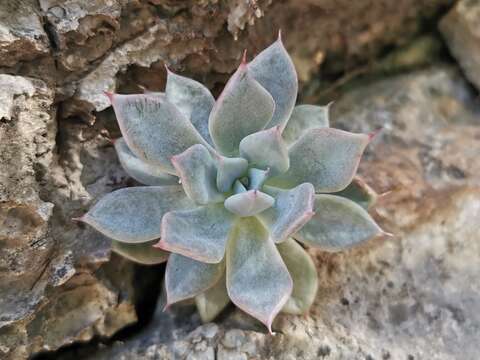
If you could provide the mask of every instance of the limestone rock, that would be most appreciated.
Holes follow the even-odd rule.
[[[283,359],[464,359],[473,360],[478,357],[477,341],[480,324],[480,289],[478,282],[480,248],[478,219],[480,215],[479,123],[480,103],[458,71],[452,68],[439,66],[361,85],[346,92],[334,106],[333,125],[357,131],[369,131],[383,125],[383,133],[376,139],[363,163],[362,172],[377,191],[390,193],[381,197],[376,216],[386,229],[395,233],[394,238],[376,239],[358,248],[342,253],[331,254],[311,250],[319,268],[320,285],[316,301],[311,312],[303,317],[280,315],[273,325],[275,336],[265,334],[265,329],[238,310],[224,316],[215,324],[199,325],[199,316],[187,308],[175,308],[165,313],[161,311],[162,300],[152,324],[137,336],[108,348],[89,348],[63,355],[60,359]]]
[[[457,3],[441,21],[439,25],[441,31],[453,56],[457,59],[469,80],[480,90],[480,29],[478,25],[480,21],[480,1],[474,0],[462,0]]]
[[[49,53],[49,47],[47,35],[44,31],[39,12],[35,1],[31,0],[12,0],[0,2],[0,67],[7,66],[12,66],[19,62],[32,60],[41,55],[45,55]]]
[[[104,172],[108,167],[96,163],[89,146],[97,152],[99,139],[78,141],[82,131],[81,127],[65,127],[58,136],[53,103],[54,91],[41,80],[1,74],[0,82],[0,174],[0,358],[5,359],[25,359],[33,352],[55,349],[72,341],[87,340],[97,334],[109,336],[122,327],[136,320],[133,304],[132,266],[124,261],[117,262],[115,272],[108,272],[108,267],[94,273],[100,264],[108,260],[110,250],[108,241],[74,225],[70,219],[88,206],[95,191],[105,192],[113,187]],[[103,160],[114,159],[113,149],[107,149],[107,155],[102,156]]]

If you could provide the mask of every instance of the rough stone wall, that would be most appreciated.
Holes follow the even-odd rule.
[[[318,70],[326,77],[335,75],[378,56],[386,48],[403,44],[419,32],[424,24],[451,4],[451,0],[345,1],[319,0],[227,0],[84,0],[0,0],[0,359],[25,359],[31,354],[46,350],[53,350],[76,341],[87,341],[96,335],[109,336],[136,319],[133,301],[138,290],[133,287],[133,264],[117,258],[109,263],[110,249],[108,240],[88,229],[73,223],[70,219],[81,214],[104,193],[132,183],[119,167],[113,150],[106,138],[119,132],[102,91],[113,90],[127,92],[140,91],[140,85],[153,90],[163,90],[165,78],[164,63],[183,74],[191,75],[207,83],[215,92],[238,64],[241,52],[246,48],[253,55],[275,38],[278,28],[283,30],[285,42],[294,57],[302,82],[307,82]]]

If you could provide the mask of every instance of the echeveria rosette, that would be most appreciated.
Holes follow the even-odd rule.
[[[354,177],[362,154],[370,139],[369,135],[351,133],[329,128],[328,107],[308,105],[295,106],[297,91],[297,76],[291,60],[280,39],[247,64],[245,58],[216,101],[206,87],[196,81],[168,72],[166,92],[134,95],[109,94],[123,136],[114,143],[122,165],[128,174],[145,185],[117,190],[105,196],[81,219],[112,239],[114,251],[138,263],[153,264],[168,260],[165,279],[168,304],[194,297],[202,319],[208,321],[214,318],[230,301],[265,324],[270,331],[273,319],[281,311],[294,314],[306,313],[314,300],[317,288],[317,275],[315,265],[303,245],[330,251],[340,251],[383,233],[366,210],[375,199],[375,194],[361,179]]]

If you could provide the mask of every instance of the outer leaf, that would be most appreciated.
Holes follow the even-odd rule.
[[[216,147],[222,154],[229,156],[238,156],[239,152],[239,144],[242,139],[248,135],[263,129],[264,127],[272,117],[275,105],[271,95],[256,81],[251,77],[247,70],[246,64],[242,63],[236,72],[228,82],[216,103],[210,115],[209,122],[209,128],[211,136]]]
[[[231,213],[224,208],[222,204],[217,204],[197,208],[192,210],[175,211],[165,214],[162,220],[162,228],[161,239],[157,246],[165,250],[183,255],[202,262],[211,263],[218,263],[223,259],[225,252],[225,247],[234,217]]]
[[[292,291],[292,280],[273,242],[268,237],[268,232],[256,218],[250,217],[239,220],[232,233],[227,252],[227,288],[230,299],[241,309],[253,316],[265,324],[271,333],[271,325],[275,317],[288,300]]]
[[[282,138],[280,127],[276,126],[275,127],[252,134],[244,138],[240,143],[240,155],[248,161],[249,165],[264,169],[270,169],[273,176],[287,171],[289,167],[289,158],[287,146]]]
[[[275,198],[275,205],[258,215],[259,219],[268,227],[271,239],[277,243],[284,241],[309,221],[314,214],[313,209],[315,192],[313,186],[307,182],[289,190],[282,190],[265,186],[264,191]]]
[[[122,243],[114,240],[112,240],[112,251],[132,261],[142,264],[146,265],[150,265],[159,264],[164,262],[168,260],[169,253],[159,249],[152,247],[157,241],[150,241],[145,243],[133,244]]]
[[[169,185],[178,184],[178,178],[167,173],[161,170],[158,166],[152,165],[138,158],[131,152],[123,138],[120,138],[115,141],[114,145],[120,162],[124,170],[133,178],[142,184],[155,186],[156,185]]]
[[[280,37],[277,41],[257,55],[248,65],[252,75],[272,96],[275,102],[275,111],[271,120],[265,128],[269,128],[278,125],[283,129],[290,116],[296,101],[298,86],[297,73],[289,55],[284,47]]]
[[[278,250],[293,280],[293,290],[291,296],[282,309],[282,312],[299,315],[306,313],[314,302],[318,287],[318,279],[316,267],[313,261],[307,252],[293,239],[289,238],[284,242],[278,245]]]
[[[242,217],[252,216],[261,212],[270,207],[275,203],[275,199],[268,195],[260,191],[256,190],[251,190],[239,193],[231,196],[226,199],[224,203],[225,208],[231,212]]]
[[[294,108],[291,116],[282,134],[286,143],[291,144],[298,140],[303,134],[307,133],[310,129],[321,128],[329,128],[329,105],[325,106],[307,105],[299,105]]]
[[[224,262],[216,264],[211,264],[200,262],[178,254],[171,254],[168,261],[166,270],[165,279],[167,298],[167,306],[182,300],[194,297],[205,291],[216,284],[219,280],[224,272],[225,267]]]
[[[352,182],[343,190],[332,195],[336,195],[348,198],[361,206],[367,210],[373,206],[377,202],[378,195],[363,179],[358,176],[355,176]]]
[[[248,168],[248,163],[245,159],[241,158],[230,158],[221,156],[217,156],[217,187],[220,192],[227,192],[231,189],[234,182],[239,178],[245,174]]]
[[[310,246],[333,252],[344,250],[356,245],[375,236],[383,234],[382,230],[362,207],[347,199],[339,196],[322,194],[315,197],[315,204],[316,212],[312,219],[295,234],[292,236],[296,239]]]
[[[172,210],[184,209],[193,206],[193,203],[188,199],[180,186],[170,186],[156,186],[125,188],[115,191],[106,195],[89,210],[80,220],[90,225],[103,234],[117,241],[129,243],[141,243],[160,238],[160,230],[161,220],[164,214]]]
[[[208,119],[211,111],[215,103],[215,99],[207,88],[200,83],[192,79],[175,74],[167,69],[167,82],[165,92],[167,99],[173,104],[184,114],[186,118],[190,120],[200,134],[209,144],[213,145],[208,128]]]
[[[216,284],[202,293],[196,296],[195,300],[198,311],[203,322],[210,322],[229,304],[230,300],[228,296],[226,285],[226,278],[225,273]]]
[[[164,171],[175,174],[174,168],[170,162],[171,157],[184,151],[194,144],[202,144],[209,146],[196,130],[190,121],[172,104],[164,96],[138,95],[125,95],[113,94],[111,99],[122,134],[131,151],[138,157],[152,164],[160,166]]]
[[[180,177],[185,192],[192,200],[198,204],[203,205],[210,203],[220,202],[224,200],[224,196],[218,191],[216,186],[217,170],[211,155],[205,146],[197,144],[189,148],[179,155],[173,156],[171,161]]]
[[[288,172],[266,182],[272,185],[283,187],[289,187],[297,185],[304,182],[308,182],[314,185],[316,192],[335,192],[343,190],[352,180],[357,170],[361,156],[370,139],[369,135],[355,134],[336,129],[323,128],[321,129],[312,129],[289,148],[290,166]]]

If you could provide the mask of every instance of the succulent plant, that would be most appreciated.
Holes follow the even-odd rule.
[[[209,322],[231,301],[238,307],[264,323],[270,331],[273,319],[281,311],[294,314],[306,313],[315,299],[318,279],[315,266],[305,246],[333,252],[343,250],[384,233],[366,211],[375,199],[375,193],[355,175],[362,154],[372,136],[329,128],[328,106],[295,105],[298,85],[295,68],[280,38],[247,64],[245,57],[216,101],[207,88],[198,82],[169,71],[165,92],[125,95],[107,93],[113,106],[123,137],[114,142],[122,166],[129,175],[146,186],[125,188],[108,193],[80,219],[113,240],[112,250],[138,263],[151,264],[167,261],[165,280],[168,305],[193,297],[202,319]]]

